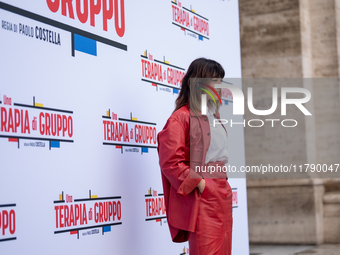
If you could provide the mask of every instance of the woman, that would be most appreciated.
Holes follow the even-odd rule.
[[[223,166],[228,162],[227,145],[227,132],[223,125],[213,125],[214,119],[219,117],[219,104],[213,102],[218,102],[220,90],[213,88],[216,83],[220,83],[225,73],[221,65],[215,61],[202,58],[193,61],[190,65],[187,72],[183,78],[181,91],[176,101],[176,107],[163,129],[157,136],[158,144],[159,161],[161,170],[167,217],[171,235],[174,242],[183,242],[189,240],[190,255],[200,254],[204,255],[217,254],[231,254],[232,226],[232,193],[226,173],[222,172],[213,174],[205,172],[205,166]],[[201,101],[202,95],[207,93],[209,98],[213,97],[213,100],[207,100],[208,115],[201,115]]]

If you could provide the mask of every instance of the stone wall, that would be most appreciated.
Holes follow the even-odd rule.
[[[308,163],[334,164],[340,162],[340,92],[338,79],[340,72],[340,0],[239,0],[242,71],[243,78],[305,78],[302,83],[297,82],[296,87],[307,88],[313,96],[307,107],[312,113],[313,117],[305,116],[298,110],[292,114],[298,122],[299,127],[289,130],[282,128],[245,128],[245,145],[246,165],[258,165],[269,162],[278,165],[285,163],[301,164]],[[295,176],[299,179],[259,180],[248,174],[247,178],[250,243],[309,243],[340,242],[340,216],[339,205],[336,201],[340,200],[340,175],[332,175],[339,178],[331,186],[326,174],[318,174],[319,179],[300,179],[309,176]],[[254,108],[259,109],[269,109],[271,105],[272,95],[259,87],[254,87]],[[246,120],[255,117],[247,110],[244,116]],[[246,95],[248,83],[243,81],[243,90]],[[327,80],[323,79],[313,80],[307,78],[334,78]],[[330,191],[329,187],[336,187],[339,191]],[[280,118],[279,112],[270,117]]]

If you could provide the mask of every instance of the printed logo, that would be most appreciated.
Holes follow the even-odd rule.
[[[16,217],[15,210],[16,204],[0,204],[0,242],[15,240],[17,239],[16,234]]]
[[[160,222],[160,225],[162,225],[162,220],[164,224],[165,223],[167,222],[166,217],[166,211],[165,207],[164,194],[162,193],[157,193],[157,191],[156,190],[152,190],[150,186],[150,189],[148,190],[148,194],[145,195],[146,211],[146,216],[145,221],[151,221]]]
[[[62,42],[60,34],[56,30],[61,30],[70,32],[71,55],[75,57],[75,51],[81,52],[95,56],[97,56],[97,42],[99,42],[122,50],[127,51],[127,45],[112,40],[60,22],[22,9],[2,2],[0,2],[0,9],[16,14],[55,28],[56,29],[52,30],[46,26],[42,25],[16,23],[12,21],[2,21],[2,28],[37,40],[51,43],[60,46]],[[118,6],[118,0],[109,0],[97,1],[95,5],[93,0],[88,5],[88,1],[83,1],[80,5],[80,1],[46,0],[47,8],[53,13],[61,11],[61,15],[68,17],[74,20],[76,19],[83,23],[88,23],[95,28],[97,25],[95,21],[98,15],[102,16],[102,29],[107,32],[112,31],[114,26],[117,35],[122,38],[125,33],[125,13],[124,0],[120,0],[120,6]],[[114,21],[112,20],[114,12]]]
[[[171,64],[163,57],[163,61],[157,60],[146,50],[142,56],[141,54],[141,68],[142,66],[141,75],[141,80],[145,82],[151,83],[158,91],[158,86],[160,86],[160,90],[163,90],[169,92],[172,90],[173,94],[178,94],[178,90],[180,89],[182,79],[185,73],[184,74],[185,69]]]
[[[221,89],[222,99],[225,103],[225,105],[229,105],[228,104],[230,101],[232,104],[233,100],[233,96],[230,90],[226,88],[223,88]]]
[[[118,118],[118,115],[113,112],[109,109],[106,114],[102,116],[104,129],[103,136],[103,145],[108,145],[115,146],[115,148],[120,149],[122,154],[125,150],[125,152],[141,152],[141,154],[148,153],[150,148],[155,149],[157,148],[156,144],[157,140],[157,133],[156,128],[157,124],[152,122],[144,121],[138,119],[132,116],[132,111],[130,114],[130,118]],[[126,147],[124,151],[122,148]]]
[[[44,107],[44,104],[36,102],[34,96],[32,104],[13,103],[12,98],[5,95],[3,95],[3,101],[0,101],[0,138],[7,138],[9,142],[17,142],[19,148],[20,148],[20,144],[24,146],[35,147],[49,147],[49,149],[54,148],[60,148],[60,143],[66,142],[69,143],[73,143],[72,136],[73,138],[73,111],[47,107]],[[20,143],[20,140],[29,140],[29,142]],[[47,146],[44,141],[48,141]]]
[[[99,197],[96,195],[92,195],[90,189],[88,198],[73,199],[73,196],[66,194],[66,198],[63,191],[59,196],[59,200],[54,200],[55,220],[55,229],[54,234],[69,233],[72,235],[76,235],[79,240],[79,235],[83,236],[96,234],[110,232],[112,226],[122,225],[121,217],[122,218],[121,204],[122,199],[121,196],[103,197]]]
[[[182,251],[183,252],[179,254],[181,255],[189,254],[189,248],[186,248],[185,245]]]
[[[109,25],[111,28],[114,26],[116,33],[119,37],[123,37],[125,33],[125,15],[124,0],[104,0],[90,1],[83,1],[55,0],[46,0],[47,5],[50,11],[54,13],[58,12],[61,8],[61,15],[68,17],[73,20],[77,20],[84,24],[89,23],[92,27],[97,27],[96,21],[100,20],[102,22],[99,26],[105,31],[108,31]],[[112,19],[114,15],[114,21]]]
[[[237,188],[232,188],[232,208],[238,208],[238,195]]]
[[[193,37],[203,41],[203,37],[204,38],[209,40],[209,20],[201,15],[199,15],[190,5],[190,8],[186,8],[182,6],[181,2],[175,0],[171,2],[172,4],[172,24],[178,26],[186,34]]]

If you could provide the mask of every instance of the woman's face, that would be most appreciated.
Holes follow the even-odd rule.
[[[215,86],[216,84],[220,84],[222,83],[222,79],[220,78],[213,78],[211,82],[210,81],[209,85],[214,88],[221,98],[221,88],[216,88]],[[212,94],[213,95],[215,100],[219,100],[217,96],[213,91]],[[212,100],[211,97],[210,100]]]

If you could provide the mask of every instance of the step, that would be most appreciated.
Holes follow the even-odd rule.
[[[323,197],[323,200],[324,204],[340,204],[340,192],[326,192]]]

